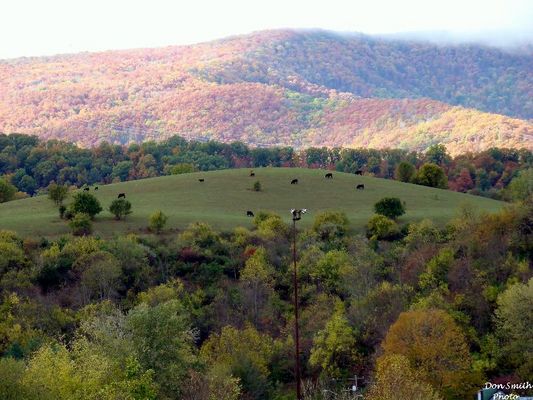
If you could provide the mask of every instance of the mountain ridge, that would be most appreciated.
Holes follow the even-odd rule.
[[[482,150],[492,146],[532,148],[533,87],[532,58],[531,54],[510,54],[497,49],[470,45],[444,46],[378,39],[359,34],[350,36],[324,31],[275,30],[232,37],[190,46],[170,46],[152,49],[109,51],[0,61],[0,131],[36,134],[46,139],[61,138],[89,147],[105,140],[118,143],[164,138],[176,133],[188,138],[211,138],[224,141],[242,140],[252,145],[284,144],[302,147],[313,145],[340,146],[402,147],[423,150],[438,141],[449,145],[451,153],[457,153],[467,144],[471,150]]]

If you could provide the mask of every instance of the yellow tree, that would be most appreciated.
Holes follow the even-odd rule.
[[[383,400],[398,399],[421,400],[440,400],[441,398],[430,385],[423,381],[420,372],[415,371],[410,365],[407,357],[397,354],[393,354],[380,357],[377,361],[377,365],[374,382],[369,391],[368,396],[368,400]]]
[[[473,385],[475,378],[470,375],[471,358],[464,335],[450,316],[443,310],[430,309],[405,312],[401,314],[396,322],[391,326],[383,343],[384,355],[400,354],[407,358],[412,368],[419,372],[421,377],[443,395],[452,398],[463,396],[468,396],[469,382]]]

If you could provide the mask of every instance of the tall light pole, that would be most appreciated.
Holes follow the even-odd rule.
[[[293,225],[293,274],[294,296],[295,324],[295,364],[296,386],[296,396],[297,400],[302,400],[301,387],[300,358],[299,347],[299,314],[298,291],[298,277],[297,273],[296,250],[296,221],[301,219],[302,214],[306,213],[307,209],[293,209],[291,210]]]

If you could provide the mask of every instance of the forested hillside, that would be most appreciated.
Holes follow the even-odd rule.
[[[44,138],[62,138],[88,147],[105,140],[121,144],[149,139],[161,140],[176,134],[189,138],[215,139],[226,142],[237,140],[253,145],[336,146],[384,148],[389,146],[423,151],[435,143],[444,143],[453,155],[465,150],[481,151],[491,147],[532,148],[533,82],[531,51],[513,52],[479,46],[444,46],[379,39],[361,35],[345,36],[319,31],[303,32],[286,30],[263,32],[191,46],[17,59],[0,61],[0,132],[32,133]]]

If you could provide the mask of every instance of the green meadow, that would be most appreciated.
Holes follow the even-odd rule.
[[[365,176],[334,172],[333,179],[324,179],[326,171],[320,170],[289,168],[255,168],[255,177],[249,177],[250,169],[236,169],[175,175],[99,186],[98,192],[91,188],[91,192],[99,199],[104,209],[95,219],[94,233],[103,236],[110,236],[116,233],[145,232],[150,214],[159,209],[169,216],[166,229],[179,229],[194,221],[204,221],[221,230],[228,230],[238,226],[252,227],[252,218],[246,216],[247,209],[256,213],[261,210],[274,211],[290,222],[290,208],[307,208],[308,212],[301,221],[302,226],[309,226],[317,213],[327,210],[340,210],[346,213],[354,230],[361,231],[373,212],[373,204],[383,197],[398,197],[406,203],[406,214],[399,219],[401,223],[429,218],[439,223],[444,223],[455,216],[462,205],[468,203],[481,212],[495,212],[502,208],[505,203],[485,198],[449,191]],[[0,229],[12,230],[22,235],[41,236],[54,236],[69,233],[67,222],[60,219],[56,205],[44,195],[0,204]],[[133,213],[124,221],[116,221],[108,210],[109,205],[122,191],[132,204]],[[260,181],[262,188],[261,193],[251,190],[255,181]],[[365,184],[365,190],[355,190],[356,184]],[[292,178],[298,178],[299,182],[296,186],[289,184]],[[197,180],[201,178],[206,179],[202,183]]]

